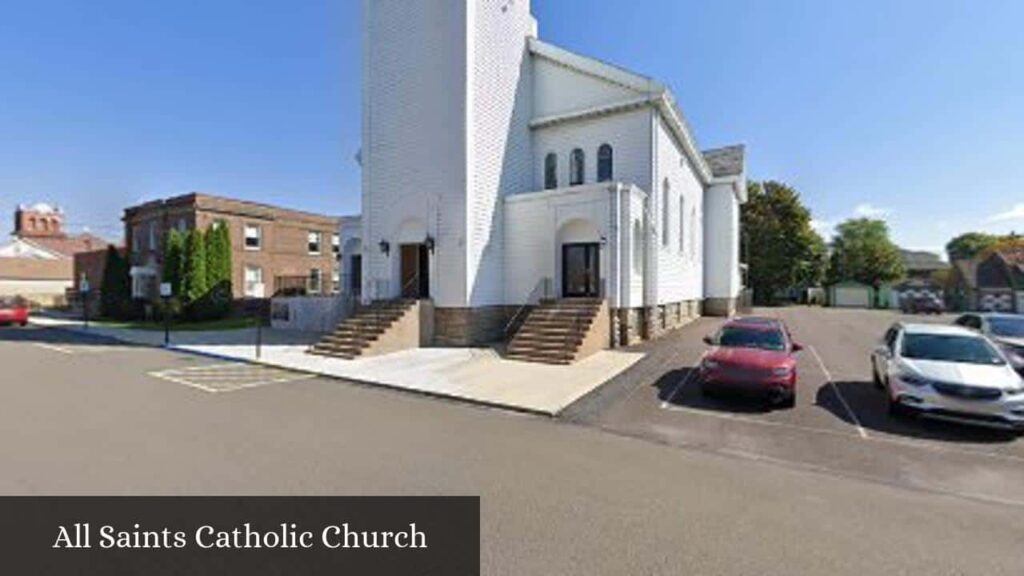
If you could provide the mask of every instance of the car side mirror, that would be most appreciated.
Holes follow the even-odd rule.
[[[880,344],[875,349],[875,353],[882,356],[887,358],[891,356],[891,352],[888,346],[884,344]]]
[[[703,342],[708,345],[714,345],[714,341],[712,337],[713,336],[707,335],[703,337]]]
[[[803,350],[804,348],[803,344],[798,343],[794,342],[791,344],[791,348],[792,352],[799,352]]]

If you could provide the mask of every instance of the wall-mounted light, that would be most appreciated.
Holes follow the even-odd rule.
[[[435,245],[436,245],[434,237],[428,234],[425,239],[425,245],[428,251],[433,254],[435,250]]]
[[[604,235],[600,235],[599,238],[599,243],[602,245],[607,245],[607,237]]]
[[[388,241],[381,239],[378,245],[382,253],[386,256],[388,256],[390,252],[390,245]]]

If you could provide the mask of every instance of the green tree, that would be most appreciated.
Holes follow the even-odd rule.
[[[163,269],[162,278],[163,282],[171,283],[172,288],[172,292],[175,297],[181,295],[181,283],[184,270],[186,241],[186,234],[172,228],[167,235],[164,247]]]
[[[854,281],[876,287],[903,277],[904,273],[902,260],[898,247],[890,240],[888,226],[884,221],[866,218],[846,220],[836,228],[837,233],[832,243],[832,254],[829,275],[829,282]]]
[[[204,298],[208,291],[206,267],[207,262],[205,246],[204,233],[200,230],[193,230],[187,233],[184,255],[183,273],[181,280],[181,300],[187,306]]]
[[[950,240],[946,245],[946,251],[950,261],[965,259],[971,259],[985,251],[990,250],[999,241],[999,237],[991,234],[976,232],[969,232],[958,236]]]
[[[204,306],[203,315],[210,317],[221,317],[229,313],[232,297],[232,285],[231,248],[229,230],[226,224],[219,223],[207,230],[205,237],[207,286],[208,290],[207,301]]]
[[[763,183],[752,182],[748,185],[749,201],[742,207],[741,218],[748,268],[748,279],[754,291],[755,301],[760,304],[770,304],[778,291],[793,287],[816,285],[822,281],[827,262],[825,243],[811,226],[811,212],[802,204],[799,194],[792,188],[782,183],[770,181]]]
[[[125,304],[130,302],[132,297],[128,263],[117,248],[111,245],[107,250],[106,261],[102,281],[100,307],[102,316],[111,317],[123,317],[130,308]]]

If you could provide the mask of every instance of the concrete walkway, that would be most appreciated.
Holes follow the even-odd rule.
[[[268,329],[262,331],[263,344],[260,357],[256,358],[256,331],[252,329],[200,332],[172,332],[170,349],[232,360],[257,363],[326,376],[499,407],[554,416],[574,402],[639,361],[645,355],[635,352],[603,351],[569,366],[544,365],[503,359],[493,348],[419,348],[375,357],[347,360],[310,355],[305,351],[320,335],[313,333]],[[139,345],[163,346],[164,332],[107,327],[92,325],[86,333]],[[34,324],[85,332],[80,321],[46,317],[33,317]]]

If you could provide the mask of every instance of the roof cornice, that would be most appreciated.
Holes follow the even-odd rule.
[[[704,184],[710,184],[713,179],[712,173],[697,144],[695,139],[670,90],[666,86],[655,80],[589,57],[583,56],[533,38],[528,38],[528,47],[532,54],[573,70],[639,92],[638,98],[588,109],[535,119],[530,125],[535,128],[560,123],[583,120],[599,116],[619,113],[647,105],[653,105],[666,121],[673,135],[681,145],[686,155]]]

